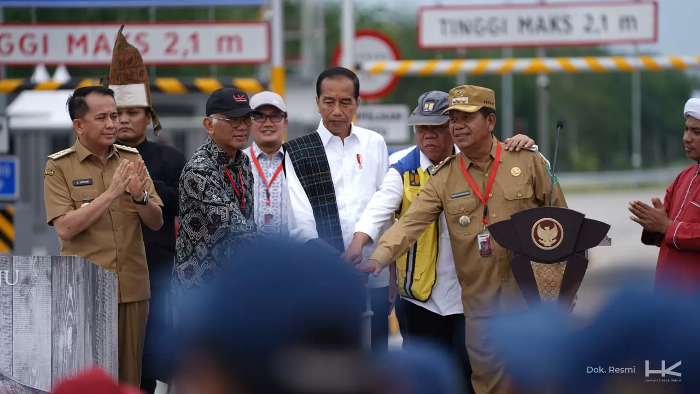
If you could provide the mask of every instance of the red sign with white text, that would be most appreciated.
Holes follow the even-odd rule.
[[[123,31],[127,41],[138,49],[147,65],[173,65],[254,64],[267,63],[270,59],[270,36],[269,25],[265,22],[249,22],[237,23],[231,22],[193,23],[173,23],[126,24]],[[61,64],[75,66],[110,65],[112,56],[112,49],[121,24],[1,24],[0,29],[0,64],[11,65]]]

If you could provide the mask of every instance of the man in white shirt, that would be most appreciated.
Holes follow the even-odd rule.
[[[303,242],[322,240],[340,253],[344,252],[352,241],[356,223],[373,195],[378,190],[389,167],[387,146],[382,136],[376,132],[355,126],[352,122],[359,104],[359,81],[353,72],[340,66],[323,71],[318,77],[316,87],[318,110],[322,118],[317,130],[283,144],[285,152],[285,170],[290,198],[289,221],[290,236],[294,239]],[[388,347],[388,316],[392,308],[389,287],[391,273],[386,272],[377,277],[369,277],[372,299],[372,351],[382,351]],[[375,245],[368,245],[362,252],[366,259],[374,251]],[[391,225],[388,219],[384,227]]]
[[[404,334],[404,344],[420,338],[434,341],[450,350],[460,362],[465,377],[472,375],[465,345],[465,322],[461,298],[461,288],[457,278],[447,226],[443,213],[438,222],[430,226],[409,253],[403,256],[396,263],[400,299],[396,305],[397,318]],[[367,245],[377,241],[384,223],[396,214],[400,217],[408,210],[414,197],[419,193],[430,175],[429,169],[460,150],[454,144],[449,128],[449,114],[442,114],[448,107],[448,94],[440,91],[429,91],[419,97],[417,106],[406,123],[414,128],[416,143],[413,147],[394,153],[390,158],[391,168],[387,173],[380,188],[374,195],[357,224],[354,238],[345,255],[346,260],[355,264],[363,260],[362,249]],[[522,134],[505,141],[506,150],[530,149],[534,144],[533,140]],[[470,378],[464,380],[472,393]]]
[[[250,147],[244,150],[250,159],[254,180],[255,219],[259,232],[266,236],[275,237],[288,237],[288,203],[287,186],[285,176],[281,173],[283,169],[284,154],[282,148],[283,139],[287,131],[288,124],[286,104],[280,95],[269,90],[253,95],[250,100],[251,107],[260,113],[253,116],[255,120],[251,128],[251,134],[254,141]]]

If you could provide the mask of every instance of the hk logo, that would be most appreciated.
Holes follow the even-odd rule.
[[[243,95],[234,95],[233,98],[234,98],[236,102],[246,102],[247,100],[245,96]]]
[[[681,361],[679,361],[667,369],[666,366],[665,360],[661,360],[661,369],[657,370],[651,370],[649,364],[649,360],[645,360],[645,377],[649,377],[652,374],[660,374],[662,378],[667,376],[666,375],[676,376],[677,377],[681,377],[681,373],[674,370],[681,365]]]

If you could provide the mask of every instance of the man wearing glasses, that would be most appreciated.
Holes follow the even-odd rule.
[[[206,285],[221,275],[223,261],[231,261],[232,256],[254,243],[257,238],[257,230],[254,218],[254,181],[248,156],[242,152],[247,143],[254,117],[261,113],[251,108],[247,94],[236,88],[224,88],[213,92],[207,102],[203,125],[208,134],[206,141],[197,149],[184,168],[180,180],[180,226],[176,243],[176,258],[173,287],[176,296]]]
[[[250,160],[254,178],[255,220],[260,233],[268,237],[285,237],[289,235],[287,211],[289,204],[286,180],[283,171],[284,153],[282,147],[288,124],[286,105],[281,96],[273,92],[265,91],[252,96],[250,102],[251,107],[261,113],[254,115],[255,121],[251,128],[253,141],[252,145],[244,150]]]

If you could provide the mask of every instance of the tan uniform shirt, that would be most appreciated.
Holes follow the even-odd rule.
[[[140,301],[150,299],[149,273],[147,266],[139,214],[131,196],[125,192],[123,196],[116,200],[95,223],[69,241],[59,239],[62,255],[75,255],[117,274],[118,278],[118,297],[120,303]],[[86,202],[92,201],[108,189],[114,174],[121,160],[126,159],[136,164],[141,157],[136,149],[115,144],[105,165],[83,145],[78,140],[73,147],[49,156],[45,169],[44,184],[44,196],[48,224],[52,225],[53,220],[74,210],[78,210]],[[145,186],[150,199],[162,207],[163,204],[149,179]]]
[[[462,153],[449,158],[438,167],[405,215],[384,234],[371,258],[386,266],[408,251],[427,227],[444,211],[451,242],[457,274],[462,290],[462,299],[465,315],[474,317],[487,316],[526,310],[527,306],[510,267],[512,252],[501,247],[491,238],[493,253],[490,257],[481,257],[479,253],[478,234],[483,232],[483,204],[465,178],[460,165],[460,154],[464,159],[464,164],[482,195],[485,194],[496,151],[495,137],[490,162],[484,171],[475,165]],[[504,151],[501,146],[502,151],[498,170],[488,202],[488,218],[489,224],[509,219],[512,214],[531,208],[547,205],[551,181],[546,161],[539,153],[526,150],[515,152]],[[557,182],[552,191],[552,206],[566,207],[566,201]],[[467,216],[470,220],[466,226],[459,223],[462,216]]]

